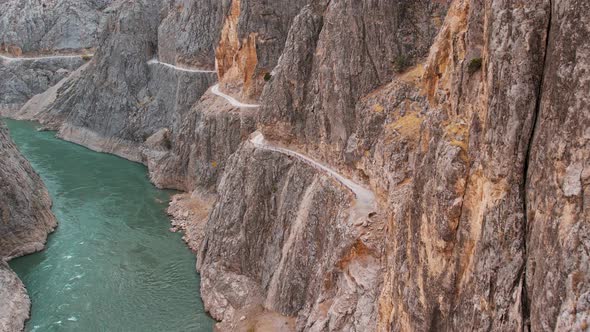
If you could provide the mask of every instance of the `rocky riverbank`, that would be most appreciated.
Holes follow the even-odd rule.
[[[25,320],[29,317],[30,302],[23,284],[11,270],[6,263],[10,259],[32,253],[43,249],[47,236],[58,225],[51,211],[51,200],[47,191],[38,175],[34,171],[26,159],[21,155],[8,135],[6,127],[0,122],[0,235],[0,296],[2,300],[0,304],[0,331],[19,331],[23,329]]]

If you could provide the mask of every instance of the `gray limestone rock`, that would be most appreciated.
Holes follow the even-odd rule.
[[[93,60],[14,114],[37,119],[59,131],[62,138],[148,164],[151,180],[159,187],[206,191],[218,195],[209,215],[198,256],[204,303],[213,316],[229,327],[251,309],[288,315],[299,331],[543,331],[588,330],[590,301],[588,260],[590,157],[588,124],[590,56],[588,45],[590,6],[582,0],[488,1],[482,0],[242,1],[142,1],[118,1],[106,11],[100,45]],[[356,197],[334,177],[334,171],[373,191],[377,204],[375,213],[355,221],[349,216]],[[269,140],[314,159],[326,167],[313,166],[298,156],[256,146],[248,140],[257,128]],[[257,99],[262,108],[236,108],[209,89],[219,75],[222,90],[240,100]],[[55,75],[35,91],[41,91],[67,74],[48,64],[39,68]],[[21,91],[17,80],[0,83],[6,91]],[[218,73],[198,73],[187,69],[213,69],[214,63]],[[28,41],[10,41],[13,45],[27,45]]]
[[[529,324],[532,331],[582,331],[590,327],[590,259],[589,255],[590,241],[590,140],[590,78],[590,23],[583,18],[590,14],[590,2],[575,0],[552,1],[552,11],[542,88],[537,103],[536,125],[530,148],[527,172],[526,199],[527,260],[525,279]]]
[[[23,285],[16,275],[12,272],[5,262],[10,259],[35,252],[43,249],[47,236],[56,226],[56,221],[51,211],[51,200],[47,191],[41,180],[24,157],[20,153],[8,135],[6,127],[0,122],[0,299],[0,330],[9,332],[22,330],[24,326],[24,321],[28,318],[30,303]]]
[[[102,17],[102,12],[113,0],[2,0],[0,4],[0,51],[14,55],[65,52],[78,51],[84,49],[90,49],[96,46],[99,36],[99,29]]]
[[[17,276],[4,261],[0,261],[0,297],[2,301],[0,304],[0,331],[7,332],[11,332],[22,331],[24,328],[24,322],[29,316],[30,301],[24,286]]]
[[[215,318],[221,320],[232,319],[236,311],[254,303],[263,304],[266,309],[297,318],[298,330],[323,330],[329,326],[334,330],[374,329],[377,315],[376,298],[378,294],[380,248],[366,238],[365,228],[355,226],[350,214],[354,204],[353,194],[339,182],[300,159],[277,152],[254,147],[247,141],[229,160],[217,191],[219,197],[210,214],[197,264],[203,280],[202,292],[205,305]]]
[[[38,59],[40,60],[20,60],[17,58],[0,58],[0,92],[0,114],[11,116],[23,106],[32,97],[45,91],[59,82],[84,63],[83,58]]]

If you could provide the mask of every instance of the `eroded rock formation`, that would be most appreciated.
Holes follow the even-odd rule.
[[[94,47],[98,44],[99,30],[103,17],[102,12],[112,0],[27,0],[23,1],[0,1],[0,78],[0,114],[11,115],[33,96],[43,92],[67,76],[74,70],[90,59]]]
[[[70,75],[72,71],[81,66],[85,61],[80,57],[69,58],[20,60],[13,58],[4,58],[0,57],[0,77],[2,77],[2,81],[0,81],[0,114],[12,115],[18,111],[32,97],[45,91]]]
[[[29,299],[22,283],[6,263],[10,259],[35,252],[43,249],[47,236],[56,226],[56,221],[50,209],[51,205],[51,200],[47,191],[38,175],[34,172],[30,165],[19,152],[10,138],[4,124],[0,123],[0,299],[0,331],[21,331],[24,326],[24,321],[28,318],[30,304]]]
[[[178,226],[192,230],[186,238],[198,254],[204,304],[225,330],[256,329],[262,319],[285,322],[286,330],[315,331],[563,331],[588,329],[590,323],[589,262],[589,100],[590,46],[589,4],[580,0],[494,1],[485,0],[339,1],[177,1],[120,1],[111,6],[95,59],[17,112],[59,130],[61,137],[101,150],[148,164],[151,180],[159,186],[195,193],[175,200],[172,209]],[[251,105],[243,108],[210,88],[219,79],[217,90]],[[211,210],[207,219],[193,209]]]
[[[91,49],[96,46],[99,35],[99,29],[101,22],[102,12],[113,0],[25,0],[21,1],[0,1],[0,52],[18,56],[25,54],[48,54],[78,52],[84,49]]]

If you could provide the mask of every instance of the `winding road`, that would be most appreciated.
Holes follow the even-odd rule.
[[[92,54],[89,54],[85,55],[60,55],[50,56],[28,57],[11,57],[3,55],[0,55],[0,58],[9,62],[18,61],[29,61],[44,60],[59,59],[78,58],[87,57],[91,57],[94,55]]]
[[[197,73],[216,73],[216,71],[212,70],[192,69],[194,68],[181,67],[170,64],[163,62],[160,61],[156,59],[151,59],[153,60],[148,61],[148,64],[158,64],[177,70],[186,72]]]
[[[232,97],[220,91],[219,86],[219,84],[215,84],[210,91],[214,94],[225,99],[232,105],[236,107],[245,108],[257,108],[261,106],[257,104],[249,104],[243,103]]]
[[[216,84],[211,88],[211,92],[216,95],[223,98],[233,106],[241,108],[257,108],[261,106],[257,104],[249,104],[243,103],[232,97],[220,91],[219,84]],[[153,59],[149,61],[148,60],[148,64],[159,64],[171,68],[175,70],[194,73],[216,73],[216,71],[212,70],[192,69],[194,68],[181,67],[167,63],[159,61],[158,59]]]
[[[353,220],[357,220],[359,218],[367,217],[370,213],[375,211],[375,195],[372,191],[357,183],[343,176],[329,167],[295,151],[285,148],[276,146],[265,140],[264,136],[260,132],[256,132],[251,136],[250,141],[254,146],[258,148],[282,153],[300,159],[313,167],[331,176],[354,193],[356,197],[356,203],[354,207],[355,214],[350,216]]]

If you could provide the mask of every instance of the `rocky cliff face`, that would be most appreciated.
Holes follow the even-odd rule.
[[[156,1],[118,1],[106,9],[100,46],[89,66],[61,83],[60,89],[51,89],[41,98],[51,101],[33,104],[17,113],[40,121],[49,127],[58,130],[60,137],[89,147],[95,150],[116,154],[135,161],[147,162],[142,151],[157,146],[155,151],[144,152],[151,155],[158,154],[160,148],[169,146],[168,138],[176,127],[180,125],[185,114],[215,80],[215,74],[191,69],[190,65],[206,63],[207,47],[194,46],[186,50],[175,44],[169,44],[171,30],[183,31],[187,37],[192,33],[186,32],[184,24],[188,17],[197,11],[202,19],[208,11],[199,12],[199,7],[182,7],[181,3],[164,5]],[[207,24],[197,19],[193,28],[206,28]],[[160,15],[165,16],[160,27]],[[165,59],[157,58],[161,51]],[[162,46],[157,42],[162,35]]]
[[[379,255],[381,251],[378,231],[380,222],[355,218],[354,194],[345,186],[304,160],[270,149],[265,149],[247,142],[231,157],[218,189],[219,198],[210,215],[198,260],[202,278],[202,293],[207,307],[215,319],[231,321],[237,310],[262,305],[266,309],[297,318],[296,327],[300,329],[320,331],[327,328],[338,330],[374,329],[377,315],[375,303],[380,279]]]
[[[589,90],[590,44],[585,37],[590,31],[590,24],[579,18],[590,13],[590,4],[582,1],[551,1],[551,21],[547,27],[548,41],[545,57],[542,83],[537,101],[536,122],[527,160],[525,192],[526,234],[526,261],[524,281],[526,288],[526,307],[531,330],[587,330],[590,322],[590,262],[588,258],[590,209],[588,204],[590,196],[590,97],[584,92]]]
[[[2,300],[0,304],[0,331],[18,331],[23,329],[25,320],[28,316],[30,303],[24,287],[16,275],[10,270],[5,261],[43,249],[47,236],[56,226],[56,221],[50,210],[51,202],[49,195],[40,178],[33,170],[30,165],[20,154],[10,138],[4,125],[0,123],[0,269],[0,296]]]
[[[0,114],[8,115],[12,115],[18,111],[32,97],[45,91],[70,75],[72,71],[81,66],[85,61],[80,57],[72,58],[42,59],[21,60],[8,58],[0,58],[0,75],[3,79],[0,82]]]
[[[330,331],[512,331],[587,330],[590,323],[588,277],[589,125],[588,79],[590,63],[588,5],[580,0],[493,1],[481,0],[423,1],[237,1],[121,1],[112,6],[95,59],[19,111],[59,130],[61,137],[148,164],[154,184],[196,193],[190,198],[177,199],[171,211],[182,218],[181,226],[191,229],[191,247],[197,249],[204,304],[224,330],[260,328],[263,320],[287,322],[281,330]],[[202,192],[216,195],[215,203],[197,199]],[[207,219],[191,209],[211,210]]]
[[[299,315],[297,329],[339,330],[343,328],[390,330],[462,330],[467,326],[476,330],[582,330],[587,328],[587,258],[583,248],[587,221],[584,204],[588,144],[586,136],[587,102],[583,93],[586,80],[582,73],[588,65],[584,42],[577,38],[586,32],[589,26],[578,22],[571,13],[587,12],[587,5],[570,1],[502,3],[479,1],[455,1],[450,5],[413,2],[406,4],[366,4],[362,10],[348,11],[345,2],[310,4],[295,20],[274,76],[262,95],[259,128],[266,137],[315,157],[372,188],[377,195],[378,215],[386,223],[381,260],[383,281],[376,305],[378,326],[337,324],[360,312],[356,307],[338,314],[334,304],[339,297],[320,296],[324,310],[312,310],[316,326],[302,323],[309,314],[302,306],[280,307],[265,299],[265,307],[290,315]],[[244,209],[227,207],[228,185],[221,181],[220,198],[209,219],[211,232],[205,238],[202,253],[211,252],[211,242],[225,231],[247,238],[250,217],[259,221],[274,215],[259,207],[257,217],[246,215],[233,221],[234,212]],[[405,37],[386,43],[353,31],[338,37],[352,25],[335,27],[338,22],[358,22],[342,13],[357,15],[381,8],[377,12],[405,13],[412,29],[404,29],[404,20],[399,23],[385,21],[381,30],[392,29],[396,32],[383,35]],[[210,267],[223,265],[231,279],[246,276],[245,286],[254,280],[263,294],[282,304],[292,304],[288,293],[273,294],[269,282],[226,257],[210,263],[203,257],[205,281]],[[246,174],[242,168],[254,163],[246,159],[227,168],[224,180]],[[402,54],[408,59],[407,68],[396,74],[396,67],[380,61]],[[268,248],[285,249],[285,243],[248,240],[248,249]],[[353,41],[356,36],[365,43],[352,44],[343,55],[328,47]],[[268,198],[260,192],[258,204],[277,204],[286,190]],[[258,253],[263,263],[255,271],[277,271],[271,260]],[[556,90],[570,85],[568,103],[560,103]],[[371,66],[369,49],[378,53],[396,50],[391,56],[382,56]],[[281,187],[279,179],[268,179],[262,167],[255,165],[259,178]],[[323,271],[314,254],[303,252],[317,272]],[[415,46],[412,51],[392,47],[407,40]],[[295,264],[286,275],[294,276],[305,264]],[[437,13],[446,10],[446,20],[438,27]],[[318,261],[325,262],[338,250],[329,250]],[[429,40],[423,31],[438,31],[437,37]],[[308,283],[302,282],[290,289],[307,289]],[[214,213],[223,205],[225,213],[222,219]],[[249,182],[235,179],[234,189]],[[343,226],[336,216],[324,218]],[[303,205],[304,199],[296,195],[290,198]],[[289,258],[301,252],[286,250]],[[558,131],[561,126],[570,128],[569,133]],[[339,205],[326,202],[324,209]],[[544,256],[548,245],[553,255]],[[554,290],[547,295],[544,286]],[[419,60],[429,50],[428,58]]]
[[[275,70],[276,74],[265,91],[261,120],[264,134],[272,138],[287,140],[295,139],[309,148],[322,144],[332,145],[341,151],[356,125],[355,103],[362,96],[390,81],[395,74],[404,70],[426,54],[445,14],[446,5],[442,2],[422,1],[313,1],[300,14],[292,26],[281,60]]]
[[[63,79],[89,59],[94,47],[97,46],[103,11],[112,0],[61,0],[39,1],[28,0],[24,1],[0,1],[0,54],[0,75],[3,79],[0,83],[0,114],[11,116],[32,97],[43,92]],[[84,56],[70,57],[76,54],[88,54]]]
[[[33,0],[13,1],[5,0],[0,2],[0,47],[2,52],[17,56],[21,54],[67,52],[78,51],[95,47],[97,43],[102,10],[110,4],[113,0],[47,0],[41,1]]]
[[[284,2],[287,12],[265,3],[254,1],[234,1],[230,3],[173,1],[117,1],[106,9],[100,45],[91,63],[8,116],[39,120],[49,128],[59,130],[60,137],[89,147],[95,150],[119,155],[148,165],[153,182],[160,187],[175,188],[189,191],[198,188],[214,190],[227,159],[237,148],[240,142],[255,129],[255,112],[243,112],[207,89],[215,83],[217,76],[223,78],[224,88],[253,99],[260,94],[264,82],[264,76],[274,68],[281,53],[291,20],[303,5],[303,1]],[[216,64],[217,75],[212,70]]]
[[[292,20],[307,1],[303,0],[270,2],[255,0],[232,0],[224,21],[218,46],[216,50],[216,61],[218,74],[223,87],[245,99],[257,99],[260,95],[265,82],[275,67],[284,45]]]
[[[0,331],[19,331],[23,330],[25,321],[29,316],[30,301],[24,286],[17,276],[8,266],[5,262],[1,261],[0,264],[0,295],[2,298],[2,302],[0,305]]]

